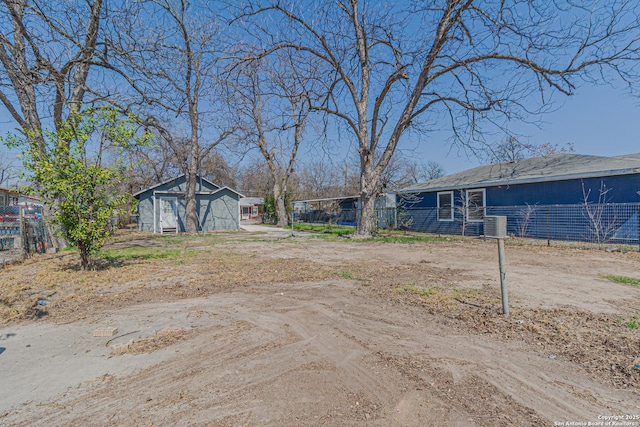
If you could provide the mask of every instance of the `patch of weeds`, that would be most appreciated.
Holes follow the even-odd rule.
[[[167,246],[179,246],[187,244],[192,245],[196,242],[200,244],[210,244],[221,243],[223,239],[221,234],[170,234],[166,235],[158,234],[154,234],[148,239],[160,241],[167,244]]]
[[[396,289],[396,293],[405,293],[422,296],[426,296],[434,294],[437,290],[433,288],[423,288],[417,287],[413,281],[412,281]]]
[[[335,274],[346,279],[355,279],[355,276],[351,273],[347,271],[343,271],[341,272],[337,272],[333,273]]]
[[[396,243],[404,243],[427,242],[440,242],[447,241],[447,239],[441,237],[431,236],[415,236],[393,235],[386,235],[363,239],[357,239],[354,241],[369,242]]]
[[[360,276],[357,276],[348,271],[339,271],[337,272],[333,272],[334,275],[347,279],[351,280],[355,280],[364,281],[364,278]]]
[[[337,241],[342,240],[342,236],[330,234],[313,234],[307,238],[314,239],[315,239],[327,241]]]
[[[633,317],[627,322],[623,324],[628,328],[632,330],[635,330],[639,328],[640,326],[640,322],[639,324],[637,318]]]
[[[640,279],[625,276],[611,275],[604,275],[603,278],[614,282],[623,284],[636,287],[640,287]]]
[[[434,290],[431,288],[421,288],[413,287],[408,289],[410,292],[417,295],[424,296],[430,295],[434,293]]]
[[[482,289],[472,288],[461,288],[453,287],[452,290],[454,297],[480,297],[484,295],[485,295],[485,293]]]
[[[315,224],[299,223],[294,224],[294,229],[298,231],[325,234],[336,236],[353,234],[356,231],[354,227],[349,227],[337,225],[330,225],[326,224],[322,225]]]
[[[122,265],[127,263],[158,259],[175,259],[186,256],[191,256],[195,254],[195,252],[191,250],[156,248],[130,247],[132,248],[112,249],[102,250],[97,257],[113,265]]]

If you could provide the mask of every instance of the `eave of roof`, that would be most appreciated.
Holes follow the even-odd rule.
[[[137,198],[141,194],[160,186],[164,185],[168,183],[180,179],[186,175],[183,173],[175,177],[167,179],[161,182],[151,186],[143,189],[133,194],[133,196]],[[221,187],[212,182],[206,179],[199,176],[198,174],[198,181],[201,180],[215,187],[219,188]],[[240,193],[235,192],[239,195]],[[227,186],[223,188],[228,188]]]
[[[623,156],[607,157],[570,154],[557,154],[551,156],[519,160],[521,161],[479,166],[475,168],[404,188],[398,193],[432,192],[450,190],[501,186],[600,177],[640,173],[640,154],[635,154]]]
[[[235,190],[234,190],[229,187],[225,186],[223,187],[219,187],[218,189],[210,191],[195,191],[196,196],[201,195],[211,195],[227,190],[239,196],[239,198],[245,197],[243,195]],[[153,194],[155,195],[178,196],[184,196],[186,191],[154,191]]]
[[[294,203],[309,203],[315,202],[336,201],[343,201],[353,199],[357,199],[360,197],[358,196],[342,196],[344,197],[323,198],[316,199],[298,200],[294,201]]]

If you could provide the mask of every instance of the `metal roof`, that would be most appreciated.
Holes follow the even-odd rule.
[[[640,173],[640,154],[632,154],[621,156],[608,157],[576,154],[570,153],[563,153],[548,156],[524,159],[517,161],[485,165],[407,187],[398,192],[405,193],[425,192],[509,185],[575,179],[620,175]]]

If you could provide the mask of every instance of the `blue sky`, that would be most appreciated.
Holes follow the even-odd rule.
[[[581,154],[608,156],[636,153],[640,153],[640,98],[629,95],[628,91],[607,86],[580,87],[574,96],[569,97],[557,95],[555,103],[555,111],[541,117],[542,123],[541,127],[518,125],[516,131],[523,135],[522,140],[535,144],[549,143],[561,146],[572,143],[576,153]],[[430,157],[439,162],[448,174],[478,166],[481,162],[476,158],[467,156],[455,148],[448,153],[449,147],[445,141],[435,142],[420,148],[417,152],[432,153]]]
[[[636,153],[640,153],[640,98],[631,96],[626,90],[607,86],[581,87],[572,97],[558,96],[555,103],[556,111],[542,116],[541,128],[514,124],[523,140],[535,144],[549,143],[561,146],[572,143],[576,153],[581,154],[608,156]],[[416,144],[410,140],[401,141],[401,148],[418,145],[415,153],[409,153],[418,160],[435,160],[443,166],[447,174],[453,173],[480,165],[482,161],[455,148],[450,149],[446,132],[433,137],[432,141],[425,144]],[[0,109],[0,134],[4,135],[8,132],[13,132],[15,125],[10,121],[7,111]],[[5,147],[0,147],[0,152],[6,152]],[[12,157],[17,153],[10,153]]]

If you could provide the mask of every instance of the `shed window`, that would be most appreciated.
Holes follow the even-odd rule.
[[[437,194],[438,214],[438,221],[453,221],[453,191],[447,192],[441,192]]]
[[[481,221],[484,219],[485,197],[485,189],[478,189],[476,190],[467,190],[466,195],[467,204],[466,215],[468,221]]]

